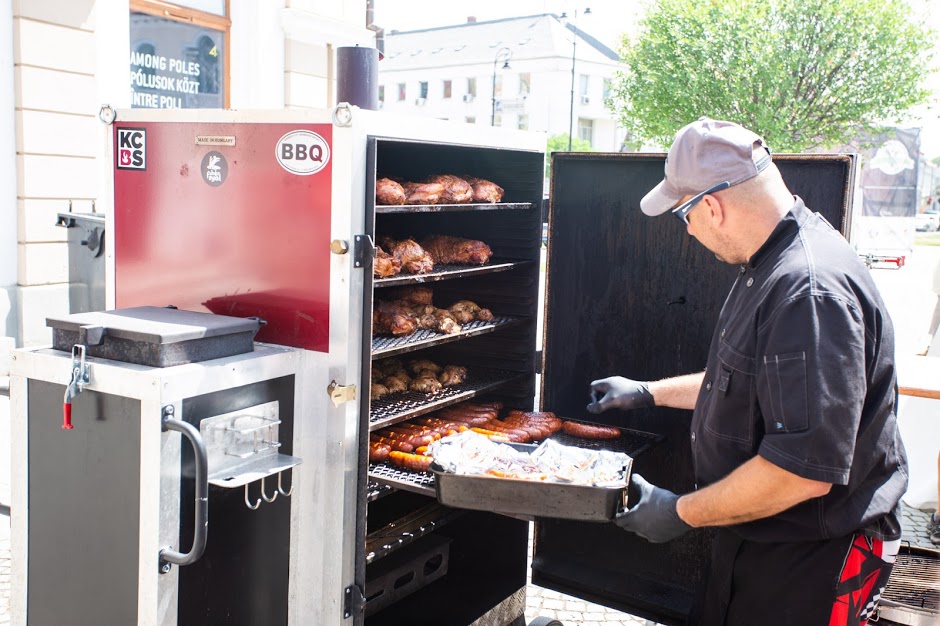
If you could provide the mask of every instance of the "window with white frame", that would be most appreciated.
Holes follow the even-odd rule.
[[[594,124],[592,119],[578,118],[578,138],[587,141],[593,145]]]
[[[526,96],[530,93],[531,87],[531,73],[527,72],[519,73],[519,94],[522,98]]]
[[[452,96],[452,80],[443,80],[443,99],[450,99]]]

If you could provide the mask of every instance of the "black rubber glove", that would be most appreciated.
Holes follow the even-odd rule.
[[[649,389],[649,382],[637,381],[618,376],[614,376],[591,382],[591,395],[592,401],[587,407],[588,411],[596,414],[614,408],[626,410],[654,406],[654,399]]]
[[[619,527],[632,532],[654,543],[663,543],[680,536],[692,528],[679,517],[676,508],[679,496],[672,492],[648,483],[640,474],[632,474],[631,484],[639,493],[639,500],[630,508],[618,513],[614,521]]]

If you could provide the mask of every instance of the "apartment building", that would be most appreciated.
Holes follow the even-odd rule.
[[[549,136],[568,132],[591,143],[594,150],[619,151],[624,135],[613,115],[604,105],[619,64],[617,53],[585,32],[587,20],[582,15],[580,27],[574,21],[550,13],[480,22],[472,18],[460,25],[386,34],[384,59],[379,64],[379,99],[384,110],[409,113],[479,125],[490,125],[547,132]]]

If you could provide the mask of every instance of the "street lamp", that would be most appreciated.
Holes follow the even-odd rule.
[[[499,50],[494,58],[492,80],[492,98],[491,121],[491,126],[495,126],[496,93],[495,91],[496,83],[497,66],[501,60],[503,63],[502,70],[510,69],[509,61],[512,56],[512,50],[505,47]]]
[[[577,20],[578,12],[575,8],[574,15],[574,19],[572,23],[573,29],[572,64],[571,65],[571,88],[570,99],[569,122],[569,134],[568,151],[570,152],[572,148],[574,109],[575,81],[576,46],[578,37]],[[584,15],[592,14],[590,7],[584,9]],[[561,18],[563,19],[567,17],[567,13],[562,13]]]

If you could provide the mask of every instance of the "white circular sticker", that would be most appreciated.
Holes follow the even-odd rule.
[[[323,169],[329,161],[330,157],[329,144],[318,134],[308,130],[296,130],[288,133],[281,137],[276,146],[276,157],[278,162],[288,172],[298,175],[309,175],[314,174]]]

